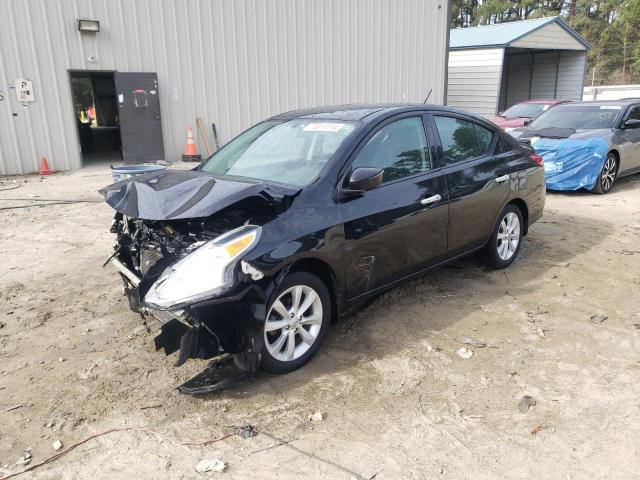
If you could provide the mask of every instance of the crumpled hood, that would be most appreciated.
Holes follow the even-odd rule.
[[[241,200],[254,196],[266,196],[270,199],[274,197],[268,193],[269,187],[263,184],[218,179],[206,173],[198,171],[165,170],[133,177],[106,187],[99,191],[105,198],[107,204],[119,212],[130,217],[148,220],[163,220],[207,217]]]
[[[610,146],[603,137],[607,130],[579,130],[567,138],[549,138],[533,136],[530,144],[537,154],[543,157],[547,189],[552,190],[576,190],[582,188],[592,189],[595,184],[602,168]]]

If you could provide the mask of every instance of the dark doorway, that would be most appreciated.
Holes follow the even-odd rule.
[[[82,164],[85,166],[96,163],[117,163],[122,161],[122,146],[114,77],[114,72],[70,71],[70,77],[72,97],[78,135],[82,153]]]

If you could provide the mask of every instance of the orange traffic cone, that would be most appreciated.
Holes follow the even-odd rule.
[[[182,158],[183,161],[201,161],[201,156],[197,152],[196,144],[194,135],[191,126],[188,126],[188,131],[187,140]]]
[[[49,166],[47,158],[45,155],[43,155],[41,161],[40,174],[43,175],[51,175],[53,172]]]

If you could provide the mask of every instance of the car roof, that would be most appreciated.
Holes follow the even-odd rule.
[[[588,106],[620,106],[625,107],[636,104],[640,103],[640,99],[635,99],[613,100],[602,100],[590,101],[574,102],[569,105],[574,106],[579,106],[583,105]]]
[[[332,120],[343,121],[369,121],[380,117],[403,112],[420,110],[429,111],[448,111],[460,113],[471,114],[459,110],[431,104],[350,104],[346,105],[325,106],[301,109],[283,113],[270,118],[273,120],[290,120],[299,118]]]

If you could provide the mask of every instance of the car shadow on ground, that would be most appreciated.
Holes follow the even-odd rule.
[[[640,188],[640,173],[616,179],[612,188],[606,195],[614,195],[617,193],[625,192],[630,190],[634,190]],[[547,190],[548,194],[563,196],[576,197],[588,195],[598,199],[601,195],[597,194],[585,189],[579,189],[581,190],[569,191]]]
[[[271,375],[261,372],[239,385],[220,392],[198,396],[202,400],[212,400],[220,398],[232,398],[240,392],[247,396],[276,393],[282,394],[308,383],[321,376],[330,376],[355,366],[401,354],[404,349],[423,344],[469,315],[476,313],[484,306],[502,302],[515,302],[518,297],[535,291],[549,274],[550,269],[564,266],[578,255],[595,247],[611,234],[610,223],[561,214],[548,210],[542,220],[531,227],[516,262],[506,270],[492,270],[484,266],[477,256],[471,256],[433,271],[383,293],[361,308],[359,312],[343,319],[330,330],[323,347],[309,363],[301,369],[285,375]],[[574,242],[566,242],[566,225],[571,225]]]

